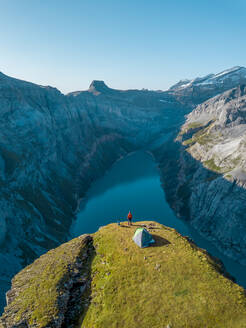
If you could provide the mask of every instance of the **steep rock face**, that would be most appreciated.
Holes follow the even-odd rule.
[[[164,182],[169,201],[180,216],[188,220],[199,231],[208,238],[212,240],[221,251],[246,265],[245,257],[246,251],[246,208],[245,204],[246,194],[245,186],[246,178],[245,136],[246,128],[245,120],[246,106],[246,87],[242,85],[213,98],[200,105],[187,116],[186,122],[182,127],[176,142],[172,145],[175,150],[168,160],[169,162],[162,166],[163,175],[168,174],[171,164],[174,169],[172,180]]]
[[[200,99],[208,98],[212,94],[201,89],[199,95],[186,96],[175,89],[167,91],[131,90],[123,91],[110,88],[102,81],[93,81],[89,89],[64,95],[54,88],[41,86],[9,77],[0,73],[0,202],[0,264],[0,287],[2,298],[12,276],[22,267],[49,249],[58,245],[67,239],[74,212],[80,199],[85,193],[92,181],[99,177],[114,161],[132,151],[149,145],[156,150],[165,141],[168,134],[172,133],[184,121],[184,114],[188,113]],[[222,89],[227,88],[232,84],[237,85],[239,79],[235,79],[229,84],[224,85]],[[212,95],[221,91],[214,83]]]
[[[94,249],[91,235],[83,235],[78,238],[66,243],[42,256],[14,277],[11,290],[7,294],[7,308],[0,322],[0,327],[62,327],[70,326],[75,313],[80,311],[82,295],[86,292],[90,285],[90,262],[94,254]]]
[[[167,130],[181,120],[183,116],[182,107],[178,115],[167,109],[163,118],[162,109],[167,107],[156,100],[157,96],[152,92],[149,97],[145,91],[145,97],[151,103],[156,102],[158,107],[151,108],[146,104],[142,107],[136,99],[140,97],[138,91],[119,91],[108,88],[102,83],[94,82],[88,91],[75,93],[65,96],[56,89],[49,87],[43,87],[27,82],[14,79],[1,74],[0,79],[0,182],[1,186],[0,195],[0,240],[1,244],[0,263],[5,264],[0,267],[1,285],[2,294],[9,282],[11,277],[24,265],[28,264],[39,255],[66,240],[69,234],[69,230],[79,199],[83,197],[91,182],[97,178],[120,157],[132,151],[145,146],[160,136],[165,135]],[[168,122],[168,116],[175,117],[172,123]]]

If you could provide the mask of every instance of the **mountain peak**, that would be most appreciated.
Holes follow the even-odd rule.
[[[235,66],[233,67],[225,70],[216,74],[210,74],[203,77],[199,77],[191,80],[182,80],[177,83],[171,87],[170,86],[170,90],[186,90],[184,89],[195,87],[193,86],[200,87],[209,87],[213,86],[216,87],[231,84],[231,88],[235,87],[235,86],[246,82],[246,68],[242,66]]]
[[[6,77],[7,77],[5,74],[0,71],[0,76],[1,78]]]
[[[88,91],[94,93],[98,94],[106,91],[110,89],[109,88],[105,83],[104,81],[100,80],[93,80],[92,83],[91,83]]]

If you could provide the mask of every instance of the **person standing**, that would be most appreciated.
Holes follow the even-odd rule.
[[[128,221],[128,225],[132,225],[132,213],[130,211],[130,209],[127,217]]]

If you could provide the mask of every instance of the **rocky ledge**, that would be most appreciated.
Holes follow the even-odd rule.
[[[245,324],[246,308],[245,290],[233,282],[225,272],[220,261],[212,257],[205,251],[199,248],[186,237],[182,236],[175,230],[151,221],[136,222],[130,227],[125,223],[113,224],[100,228],[98,232],[91,235],[83,235],[68,242],[42,256],[15,276],[12,282],[12,288],[7,294],[8,304],[3,315],[0,319],[0,326],[6,328],[26,327],[30,328],[53,327],[86,327],[105,328],[110,326],[138,328],[185,327],[230,327],[241,328]],[[155,241],[152,247],[141,249],[132,240],[135,229],[140,226],[144,226],[152,235]]]
[[[94,252],[92,241],[92,237],[88,235],[83,235],[65,244],[64,244],[42,256],[15,276],[12,282],[12,289],[6,293],[7,305],[5,312],[0,321],[0,326],[5,327],[68,327],[73,323],[81,308],[82,295],[86,293],[90,284],[90,277],[89,273],[90,267],[90,261]]]

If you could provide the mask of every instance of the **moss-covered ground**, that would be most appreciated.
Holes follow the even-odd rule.
[[[204,161],[205,166],[211,170],[219,173],[220,171],[221,173],[221,168],[215,164],[214,159],[212,158],[209,160]]]
[[[245,290],[221,274],[221,266],[204,251],[188,241],[173,229],[161,225],[155,222],[135,222],[129,227],[125,222],[120,225],[113,224],[103,227],[92,236],[95,249],[89,263],[89,284],[82,297],[81,302],[82,308],[79,327],[86,328],[165,328],[169,325],[173,328],[246,328],[246,303]],[[66,285],[70,279],[74,264],[78,258],[83,258],[86,247],[85,240],[82,236],[60,246],[41,257],[14,277],[12,290],[14,299],[5,310],[0,322],[0,327],[14,327],[21,323],[26,324],[30,327],[56,327],[55,322],[61,317],[61,313],[66,313],[66,303],[61,302],[66,289]],[[153,246],[141,249],[131,240],[136,228],[142,224],[146,225],[156,241]],[[85,272],[83,267],[78,275],[84,276]]]
[[[161,328],[169,325],[175,328],[185,327],[190,328],[217,328],[246,327],[246,301],[244,289],[219,273],[220,267],[206,252],[192,245],[174,230],[155,223],[155,229],[150,229],[156,240],[156,246],[140,249],[132,240],[133,233],[140,223],[135,223],[129,228],[126,223],[119,228],[115,223],[102,228],[93,236],[97,254],[92,263],[91,303],[84,315],[80,327],[85,328],[123,327],[132,328]],[[141,222],[141,224],[149,224],[150,222]]]
[[[203,125],[203,123],[201,122],[191,122],[193,123],[185,124],[183,125],[182,129],[179,134],[182,135],[186,133],[190,130],[196,129],[202,127]]]
[[[73,269],[74,264],[78,258],[80,258],[86,249],[86,235],[83,235],[48,252],[39,258],[16,275],[12,281],[12,288],[15,294],[15,298],[5,310],[5,312],[0,323],[0,327],[5,327],[1,323],[6,321],[12,323],[14,328],[16,323],[25,322],[30,327],[48,327],[50,323],[58,319],[62,304],[59,299],[66,290],[65,285],[70,280],[70,273]]]

